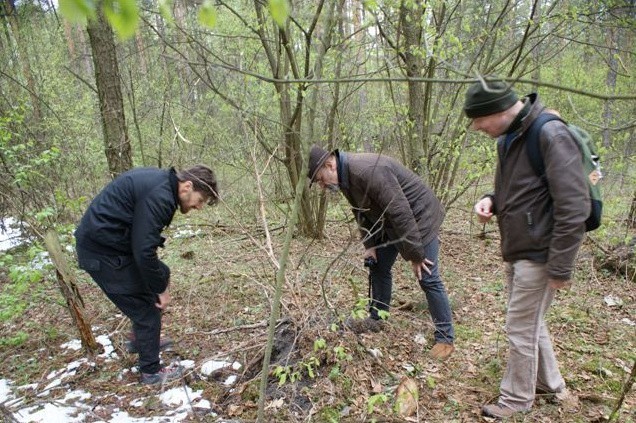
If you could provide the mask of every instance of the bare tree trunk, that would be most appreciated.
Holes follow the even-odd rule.
[[[116,52],[116,48],[112,29],[106,21],[100,6],[98,7],[96,19],[90,20],[87,27],[93,55],[93,61],[95,68],[95,76],[98,93],[106,157],[110,173],[112,177],[132,168],[132,153],[126,125],[122,95],[120,75]]]
[[[613,25],[608,25],[606,29],[606,37],[608,49],[608,54],[607,63],[608,65],[606,77],[606,85],[610,94],[614,94],[616,90],[616,86],[617,74],[616,70],[618,65],[617,57],[618,33]],[[602,132],[602,141],[604,146],[608,148],[611,146],[611,133],[609,128],[612,126],[612,112],[613,100],[607,100],[604,102],[603,115],[604,128]]]
[[[636,191],[634,191],[632,198],[632,199],[628,216],[627,226],[632,228],[636,228]]]
[[[400,20],[404,41],[402,57],[407,77],[423,77],[424,63],[418,51],[421,45],[422,31],[421,25],[424,6],[422,0],[416,0],[412,2],[400,2]],[[422,149],[424,145],[425,105],[422,82],[408,81],[408,94],[407,145],[409,164],[412,170],[423,174],[427,171],[421,166],[424,155]]]
[[[26,86],[32,103],[33,117],[34,123],[39,124],[42,117],[40,101],[38,97],[35,79],[31,69],[29,57],[25,43],[22,39],[19,22],[16,13],[15,4],[15,0],[4,0],[1,5],[0,10],[0,14],[6,16],[11,29],[19,56],[19,61],[22,67],[22,72],[26,82]]]
[[[56,268],[57,279],[59,287],[66,301],[68,309],[80,335],[82,345],[88,355],[92,357],[100,348],[93,335],[90,324],[86,319],[83,312],[84,308],[84,303],[80,293],[77,287],[76,279],[69,266],[64,254],[57,235],[54,231],[48,231],[45,237],[45,244],[51,258]]]
[[[305,38],[291,40],[289,29],[280,29],[276,27],[274,31],[267,32],[268,23],[265,17],[264,4],[258,0],[254,0],[254,5],[259,24],[257,32],[266,55],[273,77],[280,78],[288,74],[296,78],[308,78],[311,71],[310,64],[311,39],[325,0],[319,0],[310,28],[303,32]],[[295,87],[295,93],[291,91],[290,85],[275,82],[274,86],[278,96],[280,118],[282,126],[282,140],[285,157],[284,161],[290,181],[292,187],[296,187],[300,181],[304,182],[306,176],[300,172],[306,159],[301,141],[301,130],[307,85],[301,83]],[[301,211],[299,217],[299,226],[303,234],[312,237],[318,236],[311,204],[307,190],[302,191]],[[297,58],[297,46],[303,42],[304,58]]]

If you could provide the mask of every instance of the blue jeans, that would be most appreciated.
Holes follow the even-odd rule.
[[[452,315],[447,294],[439,273],[438,261],[439,249],[439,241],[437,237],[424,247],[425,258],[435,263],[429,267],[431,275],[422,270],[422,278],[419,282],[420,286],[425,293],[428,304],[429,311],[435,327],[434,336],[437,343],[454,343],[454,331],[452,321]],[[371,302],[369,310],[372,318],[379,319],[378,310],[389,311],[392,292],[392,268],[399,252],[392,244],[376,248],[377,263],[370,268],[369,277],[371,288]]]

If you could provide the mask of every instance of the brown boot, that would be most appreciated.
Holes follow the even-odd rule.
[[[514,415],[517,411],[507,407],[498,403],[496,404],[489,404],[482,407],[482,415],[493,418],[497,419],[501,419],[510,417]]]
[[[453,344],[443,343],[436,343],[432,348],[429,353],[432,358],[440,360],[444,360],[448,359],[451,354],[453,353],[455,349]]]

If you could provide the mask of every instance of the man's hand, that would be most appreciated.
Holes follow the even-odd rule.
[[[488,196],[483,198],[475,204],[474,209],[480,223],[488,223],[493,215],[492,211],[493,205],[492,198]]]
[[[422,278],[422,270],[423,270],[430,275],[431,273],[430,268],[429,270],[428,265],[432,265],[435,263],[427,259],[423,259],[425,260],[421,262],[411,261],[412,268],[417,279],[419,282]]]
[[[367,259],[368,257],[372,257],[377,263],[377,258],[376,251],[374,247],[373,247],[365,250],[364,257],[362,258]]]
[[[158,302],[154,305],[158,308],[162,310],[166,310],[168,306],[168,305],[171,301],[171,297],[169,292],[167,288],[163,293],[157,294],[157,298]]]
[[[571,285],[571,280],[558,280],[550,278],[548,280],[548,284],[550,288],[555,290],[564,289],[568,289]]]

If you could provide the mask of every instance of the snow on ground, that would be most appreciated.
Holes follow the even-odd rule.
[[[40,382],[16,387],[11,380],[0,379],[0,403],[13,413],[17,421],[22,423],[59,422],[71,423],[85,421],[87,417],[98,418],[106,411],[103,407],[93,405],[101,403],[101,398],[94,397],[89,391],[67,389],[65,393],[52,396],[51,389],[57,388],[56,393],[66,386],[65,379],[76,374],[82,366],[96,366],[85,358],[83,358],[67,364],[64,368],[52,371]],[[99,420],[104,423],[147,423],[180,422],[186,419],[193,411],[214,417],[210,402],[202,397],[202,390],[194,391],[188,386],[184,384],[153,395],[164,405],[163,409],[167,410],[163,416],[137,418],[129,415],[127,411],[117,408],[111,411],[109,420]],[[202,364],[200,369],[202,377],[210,376],[216,371],[223,369],[239,370],[241,366],[239,362],[209,360]],[[99,357],[105,360],[118,360],[109,335],[99,335],[95,339],[104,346],[104,352]],[[27,390],[36,391],[38,400],[27,403],[18,393]],[[73,340],[61,345],[61,349],[79,350],[82,346],[80,340]],[[129,406],[136,408],[143,407],[148,401],[149,397],[141,397],[130,401]],[[196,363],[192,360],[182,360],[177,363],[186,369],[195,369]],[[223,383],[230,387],[238,377],[230,374]],[[125,369],[124,374],[137,369]]]
[[[20,230],[16,226],[17,223],[15,219],[11,218],[5,218],[4,221],[0,220],[0,251],[5,251],[18,245],[22,242]]]

